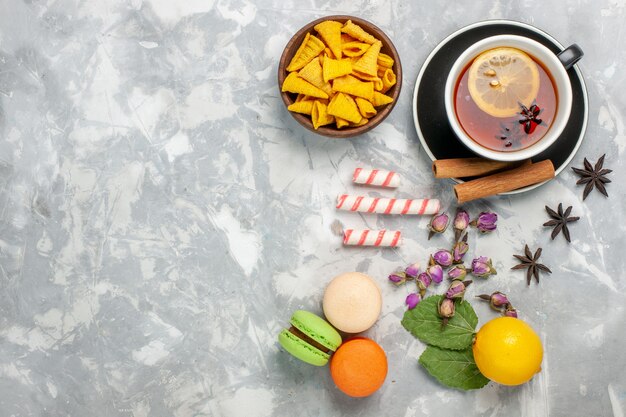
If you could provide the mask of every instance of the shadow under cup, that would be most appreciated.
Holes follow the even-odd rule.
[[[487,38],[475,43],[465,50],[454,63],[448,75],[445,87],[445,108],[448,121],[457,138],[468,148],[473,152],[485,158],[502,161],[519,161],[527,159],[539,154],[553,144],[566,127],[572,107],[572,89],[567,72],[583,55],[582,50],[575,44],[567,48],[557,55],[541,44],[526,37],[514,35],[500,35]],[[486,51],[500,47],[510,47],[523,51],[539,62],[550,78],[556,97],[556,110],[552,121],[547,130],[539,140],[527,147],[509,151],[497,151],[481,145],[475,140],[471,138],[462,126],[458,118],[455,106],[457,87],[460,79],[469,66],[477,56]]]

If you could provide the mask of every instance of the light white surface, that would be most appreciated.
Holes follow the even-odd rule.
[[[151,417],[293,416],[295,411],[314,416],[603,416],[621,417],[626,406],[624,331],[626,258],[621,254],[626,234],[626,138],[625,119],[626,51],[622,48],[626,7],[623,1],[605,0],[445,2],[420,1],[180,1],[38,1],[0,0],[0,191],[0,416]],[[579,66],[589,91],[589,125],[572,165],[579,167],[585,155],[593,162],[606,152],[606,166],[613,169],[608,199],[594,191],[585,202],[569,165],[558,178],[529,193],[494,198],[465,205],[473,217],[485,209],[500,215],[497,232],[487,236],[470,235],[470,256],[491,256],[499,274],[471,285],[466,294],[482,323],[496,315],[473,296],[498,290],[507,293],[522,317],[540,333],[546,349],[541,374],[529,384],[514,389],[491,384],[476,392],[462,392],[441,387],[416,362],[425,347],[401,327],[405,297],[416,288],[388,285],[387,274],[414,261],[425,265],[431,252],[450,246],[452,230],[427,240],[428,217],[360,214],[335,210],[336,195],[366,193],[350,179],[356,166],[380,167],[398,172],[404,181],[396,190],[367,189],[369,197],[435,196],[450,214],[456,209],[449,181],[433,180],[428,152],[422,148],[412,120],[411,87],[430,52],[448,35],[478,20],[512,18],[545,30],[563,44],[578,43],[586,53]],[[289,38],[306,23],[323,15],[353,13],[378,25],[391,37],[401,56],[405,79],[398,103],[385,122],[364,136],[348,140],[327,139],[303,130],[284,109],[276,83],[277,60]],[[321,314],[324,288],[334,276],[354,270],[372,276],[382,291],[382,314],[365,334],[385,348],[389,364],[388,379],[378,392],[366,399],[349,399],[335,388],[327,368],[316,368],[297,361],[281,350],[275,338],[297,308]],[[349,228],[402,230],[404,244],[396,249],[346,248],[330,228],[336,220]],[[525,243],[543,249],[542,259],[554,272],[528,287],[522,272],[510,270]],[[572,244],[550,238],[544,204],[554,208],[561,201],[582,219],[571,226]],[[428,292],[444,292],[444,284]]]

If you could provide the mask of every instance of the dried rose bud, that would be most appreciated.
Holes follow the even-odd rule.
[[[462,279],[466,276],[467,272],[466,268],[462,265],[457,265],[448,270],[448,277],[452,279]]]
[[[445,212],[440,214],[436,214],[432,217],[428,227],[430,232],[429,233],[429,240],[433,235],[439,233],[443,233],[447,229],[449,222],[449,217]]]
[[[411,278],[415,278],[418,276],[419,272],[419,264],[417,263],[413,263],[406,268],[405,271],[406,276],[407,276]]]
[[[472,261],[471,268],[472,275],[483,278],[487,278],[490,275],[497,274],[495,268],[493,268],[491,259],[484,257],[478,257]]]
[[[452,264],[453,258],[452,254],[450,251],[444,250],[438,250],[438,251],[434,253],[431,257],[431,264],[435,263],[443,267],[448,267]]]
[[[506,317],[518,318],[517,310],[514,308],[509,304],[503,314]]]
[[[490,300],[490,304],[495,307],[500,307],[509,304],[509,301],[506,295],[500,292],[493,292],[495,293],[491,294]]]
[[[462,240],[456,243],[453,248],[452,255],[453,253],[453,263],[457,264],[463,262],[463,258],[467,252],[469,248],[469,246],[466,241]]]
[[[457,280],[453,280],[445,294],[445,297],[450,299],[463,298],[466,289],[472,282],[471,280],[465,281]]]
[[[442,282],[443,278],[443,270],[441,266],[436,264],[435,265],[431,265],[427,270],[428,275],[433,279],[431,280],[438,284]]]
[[[418,287],[425,289],[431,285],[432,279],[430,275],[426,272],[422,272],[424,273],[419,274],[416,280]]]
[[[409,310],[415,308],[422,298],[419,294],[415,293],[410,293],[406,298],[405,302],[408,307]]]
[[[406,277],[404,272],[395,272],[397,273],[390,274],[388,277],[389,281],[395,285],[399,286],[405,283],[406,281]]]
[[[444,298],[439,304],[438,308],[438,312],[441,318],[450,318],[454,316],[455,312],[455,305],[453,300],[448,298]]]
[[[478,218],[471,222],[471,225],[477,227],[481,233],[487,233],[491,232],[497,228],[496,222],[498,218],[496,213],[490,212],[481,212],[478,217]]]
[[[510,304],[508,299],[506,295],[498,291],[490,295],[484,294],[477,296],[477,297],[487,301],[489,301],[491,308],[497,311],[502,311],[502,307],[506,307]]]
[[[467,228],[470,222],[470,218],[468,212],[462,209],[457,209],[457,211],[453,222],[453,226],[457,240],[460,236]]]

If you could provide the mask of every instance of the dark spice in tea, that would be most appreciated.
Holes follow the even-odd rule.
[[[524,131],[527,134],[532,134],[537,126],[542,125],[543,123],[542,119],[537,118],[542,111],[537,104],[533,102],[533,104],[528,108],[522,104],[520,104],[521,110],[519,123],[523,125]]]

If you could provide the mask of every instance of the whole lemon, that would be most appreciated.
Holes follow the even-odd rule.
[[[473,354],[477,367],[483,375],[493,381],[506,385],[518,385],[526,382],[532,378],[534,374],[540,371],[543,354],[542,344],[540,338],[530,326],[520,319],[508,317],[502,317],[491,320],[483,326],[476,335],[473,345]]]

